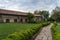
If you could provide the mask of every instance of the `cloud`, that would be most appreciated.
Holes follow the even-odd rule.
[[[6,9],[13,10],[24,11],[28,12],[28,11],[32,12],[36,10],[47,10],[51,12],[58,4],[59,6],[60,0],[0,0],[0,8],[3,9],[1,8]]]

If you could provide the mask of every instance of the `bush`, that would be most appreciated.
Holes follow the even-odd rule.
[[[50,22],[46,22],[44,23],[38,24],[35,26],[29,29],[23,30],[19,32],[16,32],[12,34],[8,35],[9,36],[5,39],[2,40],[27,40],[31,39],[32,36],[37,33],[42,26],[46,26],[46,25],[50,24]]]
[[[51,28],[54,33],[56,30],[57,23],[55,22],[54,21],[52,28]]]
[[[51,28],[54,34],[54,36],[53,34],[54,40],[58,40],[56,37],[60,38],[60,37],[58,37],[56,29],[57,24],[58,23],[54,22],[52,28]]]

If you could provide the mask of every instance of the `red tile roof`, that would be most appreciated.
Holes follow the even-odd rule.
[[[27,13],[25,12],[14,11],[10,10],[0,9],[0,14],[8,14],[19,15],[27,15]],[[36,14],[33,15],[36,16],[40,16],[42,15]]]

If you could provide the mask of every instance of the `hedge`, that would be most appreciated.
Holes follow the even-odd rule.
[[[52,28],[51,28],[53,32],[56,32],[56,28],[57,24],[58,23],[54,22]]]
[[[57,40],[56,35],[57,37],[57,33],[56,28],[57,24],[58,23],[54,22],[52,28],[51,27],[53,34],[53,36],[54,40]]]
[[[31,39],[31,37],[39,31],[41,27],[45,26],[51,23],[49,22],[44,22],[46,23],[41,23],[31,28],[25,30],[19,31],[21,32],[16,32],[12,34],[8,35],[9,36],[5,39],[2,40],[27,40]]]

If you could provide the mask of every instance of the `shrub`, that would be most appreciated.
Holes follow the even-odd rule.
[[[60,38],[57,34],[56,28],[57,24],[58,23],[54,22],[52,28],[51,28],[54,34],[54,36],[53,34],[54,40],[58,40]],[[57,39],[57,37],[58,37],[58,38]]]
[[[52,28],[51,28],[54,33],[56,30],[56,28],[54,28],[58,25],[56,24],[58,23],[54,22]]]

